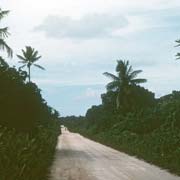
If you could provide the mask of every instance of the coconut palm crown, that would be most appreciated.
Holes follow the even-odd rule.
[[[28,73],[29,83],[31,80],[31,66],[34,66],[40,69],[45,70],[43,67],[35,63],[42,57],[38,55],[38,51],[37,51],[33,48],[30,46],[26,46],[25,50],[22,49],[22,54],[24,55],[20,56],[22,55],[17,55],[17,56],[21,61],[18,62],[23,64],[20,68],[20,69],[26,67],[28,68]]]
[[[130,86],[135,85],[136,85],[147,82],[147,80],[145,79],[140,79],[135,77],[139,76],[137,75],[143,71],[141,70],[135,70],[135,72],[130,64],[129,66],[129,61],[118,60],[117,63],[116,69],[117,75],[112,74],[107,72],[103,73],[106,76],[113,80],[112,82],[108,83],[106,87],[107,89],[107,91],[113,91],[117,92],[117,108],[119,108],[120,104],[120,99],[122,99],[121,97],[125,96],[128,94],[128,90]]]

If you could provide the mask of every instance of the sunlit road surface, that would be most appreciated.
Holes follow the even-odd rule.
[[[155,166],[149,164],[130,156],[125,154],[103,145],[90,140],[78,134],[70,132],[63,130],[58,143],[54,161],[51,171],[50,180],[180,180],[180,177],[175,176]]]

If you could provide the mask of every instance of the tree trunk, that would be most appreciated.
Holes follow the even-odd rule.
[[[31,80],[31,75],[30,66],[28,68],[28,72],[29,84]]]

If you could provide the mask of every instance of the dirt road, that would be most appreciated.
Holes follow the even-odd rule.
[[[50,180],[180,180],[180,178],[172,175],[165,171],[161,170],[157,167],[144,162],[108,147],[90,140],[78,134],[68,132],[63,130],[58,142],[57,149],[54,162],[51,171]]]

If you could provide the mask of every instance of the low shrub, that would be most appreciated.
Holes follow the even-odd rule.
[[[36,128],[36,133],[30,134],[32,133],[22,133],[18,132],[14,129],[9,129],[4,127],[0,127],[0,179],[3,180],[43,180],[47,179],[48,175],[48,169],[52,162],[56,144],[58,136],[60,132],[59,128],[60,128],[59,122],[52,120],[51,124],[49,128],[41,126]]]

